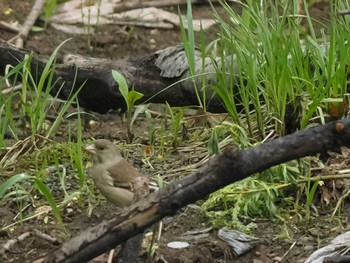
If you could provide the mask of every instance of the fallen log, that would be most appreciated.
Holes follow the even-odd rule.
[[[172,106],[197,106],[198,102],[196,94],[193,87],[193,81],[189,78],[190,74],[185,52],[181,46],[173,46],[146,56],[140,57],[117,60],[113,60],[94,58],[72,55],[68,55],[61,59],[57,58],[53,82],[55,84],[51,91],[51,95],[55,96],[59,92],[59,98],[66,100],[80,88],[83,84],[83,87],[78,95],[79,103],[85,109],[101,113],[104,113],[111,109],[124,111],[126,107],[124,99],[119,91],[117,84],[113,78],[111,72],[113,70],[119,71],[126,79],[130,87],[143,94],[143,99],[139,103],[149,102],[158,103],[163,103],[167,102]],[[6,65],[16,66],[19,62],[24,60],[26,54],[32,54],[31,65],[32,75],[36,78],[40,78],[47,62],[48,58],[31,52],[25,49],[20,49],[0,39],[0,75],[4,75]],[[207,91],[208,111],[215,112],[224,112],[224,107],[218,97],[212,97],[213,92],[209,88]],[[206,61],[207,67],[206,71],[213,73],[206,76],[208,82],[213,82],[215,77],[215,71],[209,57]],[[199,51],[196,55],[196,61],[201,64],[202,59]],[[201,87],[201,79],[198,77],[198,87]]]
[[[163,217],[175,214],[179,209],[191,203],[204,198],[209,194],[227,185],[245,178],[255,173],[260,172],[272,166],[298,158],[332,150],[338,151],[340,146],[350,146],[350,118],[332,122],[325,125],[321,125],[264,143],[256,147],[240,151],[234,147],[229,147],[221,154],[210,159],[207,164],[193,174],[171,184],[132,206],[129,210],[88,230],[66,242],[60,247],[34,262],[67,262],[85,262],[111,249],[135,235],[142,232],[148,227],[162,219]]]

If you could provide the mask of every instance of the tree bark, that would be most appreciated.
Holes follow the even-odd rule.
[[[223,153],[210,159],[207,164],[193,174],[175,182],[142,200],[123,213],[92,228],[85,231],[78,236],[68,241],[51,253],[35,262],[85,262],[112,248],[144,230],[164,217],[175,214],[181,208],[200,199],[204,198],[209,194],[227,185],[245,178],[255,173],[260,172],[270,167],[290,160],[331,150],[339,150],[340,145],[350,146],[350,119],[344,119],[305,130],[261,144],[259,146],[241,151],[231,146],[225,149]]]

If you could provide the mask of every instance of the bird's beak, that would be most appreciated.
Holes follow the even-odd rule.
[[[96,154],[96,148],[94,144],[91,144],[85,147],[85,151],[90,154]]]

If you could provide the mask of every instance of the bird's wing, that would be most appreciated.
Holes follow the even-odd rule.
[[[107,169],[112,179],[115,186],[126,188],[132,188],[132,182],[137,178],[140,176],[139,172],[130,164],[125,160],[124,159],[122,160],[117,162],[111,163]]]

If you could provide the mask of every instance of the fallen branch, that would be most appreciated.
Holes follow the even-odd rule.
[[[27,37],[34,24],[42,12],[43,9],[45,4],[45,0],[36,0],[26,20],[21,27],[17,27],[20,28],[20,29],[17,35],[8,42],[11,42],[15,40],[16,40],[16,47],[21,48],[23,47],[24,41]]]
[[[135,235],[142,232],[148,227],[157,222],[164,217],[175,214],[182,207],[204,198],[209,194],[227,185],[245,178],[255,173],[260,172],[270,167],[290,160],[331,150],[338,151],[340,146],[350,146],[350,119],[344,119],[324,125],[315,127],[264,143],[256,147],[241,151],[233,147],[229,147],[221,154],[210,159],[207,163],[195,173],[171,184],[132,206],[129,211],[125,211],[113,219],[105,221],[63,244],[63,245],[35,262],[67,262],[85,262],[111,249]]]

